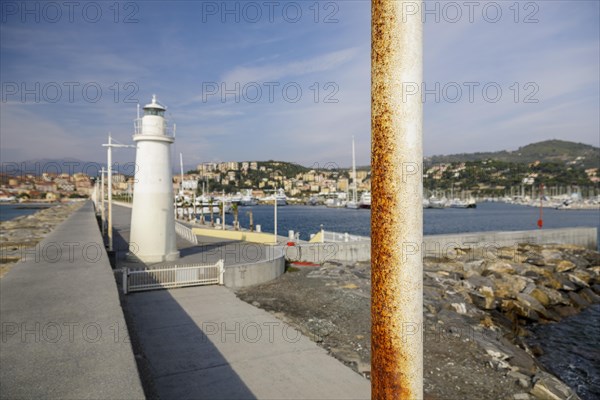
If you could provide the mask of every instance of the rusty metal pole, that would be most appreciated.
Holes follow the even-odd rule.
[[[422,42],[421,2],[385,0],[372,0],[372,69],[371,73],[372,162],[371,256],[372,274],[372,302],[371,306],[372,326],[372,364],[371,375],[373,399],[423,399],[423,323],[422,306],[423,302],[422,269],[422,103],[421,98],[423,53]]]

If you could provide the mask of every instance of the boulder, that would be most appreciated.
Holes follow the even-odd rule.
[[[591,265],[599,266],[600,264],[600,252],[589,250],[588,250],[584,253],[584,257],[588,262]]]
[[[537,312],[531,308],[524,306],[521,302],[514,300],[510,299],[506,299],[501,301],[501,308],[508,314],[513,314],[520,317],[525,318],[532,321],[539,321],[539,316]]]
[[[544,318],[550,320],[559,320],[558,316],[553,313],[548,311],[538,300],[531,296],[523,293],[517,294],[517,300],[521,307],[527,310],[527,315],[530,315],[532,311],[536,313]]]
[[[526,286],[522,291],[522,293],[529,294],[537,287],[534,282],[531,282],[526,285]]]
[[[572,291],[571,291],[567,293],[573,305],[579,308],[585,308],[591,304],[576,292]]]
[[[524,262],[528,257],[520,253],[519,253],[518,249],[514,247],[503,247],[496,250],[496,254],[497,258],[508,260],[519,263]]]
[[[502,275],[504,276],[498,277],[494,280],[495,292],[496,296],[500,298],[515,298],[517,294],[524,290],[529,283],[534,282],[529,278],[523,277],[516,275]]]
[[[534,385],[530,393],[532,395],[539,399],[550,400],[575,400],[580,399],[572,389],[552,375],[543,371],[539,371],[533,379]]]
[[[579,269],[577,269],[567,274],[568,279],[579,287],[581,288],[588,287],[592,277],[587,271]]]
[[[461,314],[466,314],[467,312],[466,306],[465,303],[451,303],[451,307],[454,309],[456,313]]]
[[[526,258],[525,263],[526,263],[537,266],[545,266],[546,264],[545,260],[541,257],[534,257],[530,256]]]
[[[545,287],[557,290],[560,289],[561,285],[554,277],[542,277],[536,282],[538,283],[538,287]]]
[[[487,277],[484,277],[480,275],[473,275],[471,276],[465,280],[465,282],[469,288],[477,290],[478,289],[484,287],[492,288],[494,287],[493,280]]]
[[[542,290],[536,287],[529,294],[529,295],[537,300],[542,306],[547,307],[550,305],[551,301],[548,295]]]
[[[594,291],[589,288],[583,288],[579,293],[584,299],[591,303],[596,303],[600,302],[600,296],[595,293]]]
[[[529,376],[528,376],[516,371],[509,371],[506,375],[514,379],[518,382],[521,387],[525,388],[529,388],[530,386],[530,380]]]
[[[570,253],[565,254],[565,260],[570,261],[575,264],[578,268],[586,268],[590,266],[590,262],[584,257],[582,257],[582,255],[578,253],[577,254],[573,254],[573,252],[568,252]]]
[[[463,266],[463,272],[464,270],[466,276],[468,277],[473,276],[478,276],[483,272],[484,266],[484,260],[480,259],[476,259],[478,260],[469,261],[464,263]]]
[[[494,298],[494,293],[492,289],[485,287],[478,291],[479,292],[470,291],[469,296],[473,304],[480,309],[484,310],[488,310],[495,309],[498,303],[495,297]]]
[[[559,291],[548,287],[540,286],[536,290],[532,291],[531,295],[540,301],[544,306],[553,305],[551,306],[558,305],[570,305],[570,301]],[[545,299],[541,295],[548,297],[549,304],[545,304],[541,299]],[[542,294],[538,294],[539,291]]]
[[[514,267],[509,263],[505,261],[501,260],[496,260],[494,261],[486,261],[485,263],[484,270],[482,274],[484,276],[490,275],[492,273],[501,274],[499,275],[509,274],[513,274],[516,272]]]
[[[555,267],[555,272],[564,272],[572,270],[576,268],[576,266],[573,262],[565,260],[560,260]]]
[[[593,274],[594,278],[597,279],[600,277],[600,266],[594,266],[586,269],[586,270],[592,274]]]
[[[561,275],[557,275],[555,279],[559,282],[560,286],[558,289],[566,291],[574,291],[578,289],[578,286],[572,282],[566,277]]]
[[[557,264],[563,257],[563,252],[557,249],[549,248],[541,250],[541,256],[544,260],[546,264],[546,265],[551,264]]]
[[[554,308],[554,311],[562,318],[564,318],[572,316],[578,314],[578,310],[574,307],[570,306],[562,306]]]

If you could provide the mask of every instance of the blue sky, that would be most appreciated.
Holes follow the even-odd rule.
[[[174,154],[183,153],[186,166],[206,161],[279,159],[307,165],[351,165],[351,136],[356,136],[358,165],[370,163],[370,1],[233,2],[157,1],[121,2],[77,2],[71,9],[62,2],[3,2],[0,17],[0,78],[2,85],[0,124],[2,161],[71,157],[88,161],[103,161],[106,153],[101,146],[109,131],[121,143],[130,143],[137,101],[145,105],[155,93],[178,127]],[[548,1],[526,2],[474,2],[471,9],[462,2],[426,2],[424,83],[414,83],[427,91],[424,108],[424,151],[426,155],[510,149],[545,139],[563,139],[600,146],[600,82],[599,1]],[[134,160],[133,150],[115,150],[115,161],[125,162]]]

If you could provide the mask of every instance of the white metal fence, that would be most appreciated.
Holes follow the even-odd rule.
[[[206,285],[216,284],[223,285],[224,265],[224,260],[219,260],[216,264],[208,265],[178,265],[153,269],[142,268],[138,269],[123,268],[123,290],[124,294],[136,291],[141,291],[176,288],[180,287]]]
[[[360,241],[371,240],[367,237],[355,235],[351,235],[347,233],[341,233],[329,231],[324,231],[323,242],[349,242]]]
[[[182,224],[176,222],[175,225],[175,229],[177,234],[186,240],[196,245],[198,244],[198,240],[196,235],[193,233],[192,229],[189,228]]]

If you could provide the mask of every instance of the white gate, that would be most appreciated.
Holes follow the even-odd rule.
[[[216,284],[223,285],[224,261],[220,259],[216,264],[208,265],[197,264],[187,265],[178,265],[152,269],[145,268],[135,269],[123,268],[123,291],[125,295],[129,292],[162,289],[166,289],[190,286],[207,285]]]

